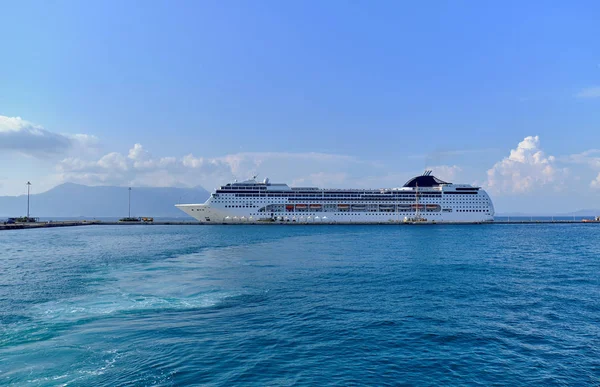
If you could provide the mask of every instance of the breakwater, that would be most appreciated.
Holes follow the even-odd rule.
[[[80,221],[74,220],[72,221],[64,221],[42,222],[15,223],[10,224],[6,223],[0,223],[0,230],[32,229],[40,228],[63,227],[81,226],[88,225],[100,224],[103,222],[97,221]]]

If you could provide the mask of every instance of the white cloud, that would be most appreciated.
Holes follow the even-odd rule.
[[[94,146],[97,142],[97,137],[83,134],[68,135],[56,133],[46,130],[42,126],[34,124],[19,117],[9,117],[0,115],[0,150],[7,151],[12,151],[31,156],[44,158],[64,154],[73,149]]]
[[[593,86],[595,87],[590,87],[583,89],[576,94],[575,96],[578,98],[600,98],[600,86]]]
[[[546,156],[544,152],[540,149],[540,141],[538,136],[528,136],[518,144],[517,148],[510,151],[510,155],[497,163],[487,172],[488,177],[486,185],[491,191],[521,193],[531,191],[537,188],[551,183],[558,187],[568,170],[557,167],[555,156]]]
[[[72,146],[77,146],[85,148],[90,148],[99,145],[99,140],[96,136],[87,134],[80,134],[68,135],[64,135],[69,138],[72,142]]]
[[[152,168],[156,165],[150,153],[144,149],[142,145],[138,143],[136,143],[133,148],[130,149],[127,158],[133,161],[135,168]]]
[[[587,165],[590,168],[595,171],[600,171],[600,149],[591,149],[586,151],[561,158],[562,161],[568,163]],[[590,187],[596,189],[600,189],[600,173],[595,179],[590,182]],[[577,179],[581,180],[578,176]]]
[[[394,170],[379,163],[365,161],[351,156],[324,153],[246,152],[212,158],[198,157],[191,154],[181,157],[155,157],[138,142],[127,153],[113,152],[102,155],[89,150],[99,151],[99,141],[95,136],[84,134],[61,134],[52,132],[19,117],[0,116],[0,151],[12,151],[42,159],[45,164],[48,157],[62,157],[52,178],[58,183],[68,181],[92,185],[106,184],[117,185],[161,186],[179,185],[184,186],[202,185],[209,189],[228,181],[245,179],[258,174],[260,179],[270,177],[272,181],[288,182],[299,185],[312,185],[324,187],[367,187],[400,186],[414,174]],[[567,168],[560,168],[556,157],[545,154],[541,149],[538,135],[524,138],[510,154],[487,171],[486,187],[495,192],[527,192],[550,183],[559,187],[567,174]],[[596,173],[600,170],[600,149],[592,149],[581,153],[559,158],[562,163],[588,164]],[[452,182],[461,182],[464,177],[461,166],[449,164],[439,164],[428,167],[440,179]],[[440,151],[434,155],[457,156],[482,150],[463,150],[459,151]],[[597,88],[590,88],[579,94],[590,97]],[[600,181],[598,177],[589,185],[600,189]]]
[[[348,173],[342,172],[335,172],[331,173],[323,172],[309,174],[305,177],[299,178],[294,179],[291,183],[292,186],[306,186],[308,185],[320,187],[329,186],[337,186],[339,187],[347,183],[348,177],[349,177]]]
[[[436,166],[431,166],[426,168],[427,170],[431,170],[433,175],[442,180],[448,182],[459,182],[458,179],[460,172],[462,172],[462,168],[456,165],[440,165]]]
[[[491,151],[496,149],[488,148],[481,148],[479,149],[474,149],[452,150],[439,150],[435,151],[425,154],[414,154],[406,156],[412,159],[426,159],[432,162],[440,162],[442,159],[451,157],[462,156],[473,154],[483,153]]]
[[[128,160],[121,154],[117,152],[112,152],[102,157],[97,163],[97,166],[104,169],[116,171],[126,171],[129,169]]]
[[[395,172],[384,172],[384,174],[376,174],[374,173],[363,177],[357,178],[352,174],[346,179],[348,183],[347,186],[357,188],[388,188],[401,187],[412,178],[420,174],[426,170],[432,170],[432,175],[444,181],[458,183],[464,183],[460,180],[463,169],[456,165],[438,165],[426,168],[418,173],[414,171]]]
[[[211,159],[205,158],[197,158],[192,155],[185,156],[182,161],[184,166],[212,174],[226,176],[230,179],[244,179],[256,175],[263,178],[268,176],[274,181],[293,181],[304,184],[315,184],[324,182],[328,185],[341,183],[340,174],[347,173],[348,169],[361,165],[363,166],[370,164],[353,157],[342,155],[310,152],[306,153],[262,152],[244,152]],[[329,176],[333,179],[325,182],[324,176]]]
[[[600,189],[600,172],[595,179],[590,183],[590,187],[594,189]]]
[[[169,157],[156,158],[139,143],[133,146],[126,155],[116,152],[109,153],[94,161],[71,157],[63,159],[57,167],[59,181],[68,181],[91,185],[107,184],[116,185],[167,186],[177,185],[188,186],[202,185],[209,189],[233,179],[246,179],[263,171],[268,172],[272,181],[296,181],[305,184],[330,186],[343,183],[349,170],[365,163],[352,157],[340,155],[317,153],[278,153],[274,152],[240,153],[214,158],[196,157],[190,154],[181,158]],[[268,177],[263,175],[258,178]]]
[[[586,151],[563,158],[564,163],[565,162],[579,164],[584,164],[589,166],[595,169],[600,169],[600,149],[591,149]]]

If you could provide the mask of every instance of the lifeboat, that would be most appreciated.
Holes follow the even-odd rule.
[[[384,209],[388,210],[396,208],[393,206],[395,205],[380,205],[380,207],[379,205],[380,209]]]
[[[341,209],[347,209],[351,206],[347,204],[338,204],[338,208]]]
[[[352,205],[352,209],[355,210],[360,211],[364,211],[366,209],[366,205],[358,204],[354,204],[356,205]]]
[[[320,204],[310,204],[310,209],[318,209],[322,208],[322,205]]]
[[[434,204],[427,204],[426,207],[428,209],[437,209],[438,207],[438,205]]]
[[[294,205],[286,205],[285,207],[287,211],[293,211],[294,209]]]
[[[421,209],[425,208],[423,207],[425,206],[421,204],[417,205],[418,204],[415,204],[411,205],[411,208],[416,209],[416,208]]]
[[[296,204],[296,209],[305,209],[309,207],[305,204]]]

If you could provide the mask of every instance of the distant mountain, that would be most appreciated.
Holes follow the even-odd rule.
[[[123,217],[128,215],[128,188],[111,186],[88,186],[70,183],[64,183],[48,191],[30,196],[30,211],[32,217]],[[131,215],[136,217],[140,216],[163,217],[187,217],[184,213],[173,206],[178,203],[202,203],[209,197],[210,193],[201,187],[190,188],[156,187],[149,187],[137,188],[133,187],[131,193]],[[0,196],[0,216],[5,217],[26,215],[27,195],[20,196]]]
[[[600,216],[600,209],[584,209],[576,211],[565,213],[532,213],[512,212],[496,213],[496,217],[502,217],[513,216],[518,217],[541,216],[548,216],[569,217],[576,216],[574,217],[595,216]]]
[[[497,212],[496,211],[495,216],[498,217],[517,216],[534,216],[533,214],[518,212]]]
[[[582,209],[584,210],[580,210],[573,212],[562,214],[560,215],[567,216],[599,216],[600,214],[600,209]]]

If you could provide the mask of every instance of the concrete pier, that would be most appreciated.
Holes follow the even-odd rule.
[[[0,230],[8,230],[29,229],[59,227],[115,225],[126,226],[178,225],[193,226],[232,225],[240,225],[257,226],[261,225],[278,226],[302,226],[313,225],[317,226],[336,225],[363,225],[416,226],[463,225],[522,225],[545,224],[573,224],[600,225],[600,222],[596,221],[568,220],[521,220],[499,221],[480,223],[415,223],[393,222],[370,223],[356,222],[251,222],[229,222],[225,223],[217,222],[208,224],[191,221],[159,221],[143,223],[144,222],[126,222],[90,220],[74,220],[72,221],[58,221],[6,224],[0,223]]]
[[[47,222],[34,222],[20,223],[6,224],[0,223],[0,230],[30,229],[40,228],[61,227],[81,226],[88,225],[99,224],[102,222],[96,221],[51,221]]]

